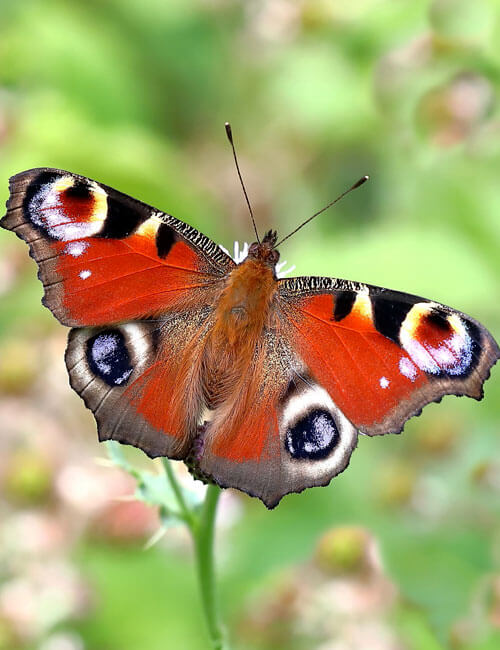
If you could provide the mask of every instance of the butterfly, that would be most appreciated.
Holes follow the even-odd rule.
[[[323,486],[347,467],[360,433],[371,436],[402,431],[405,421],[448,393],[482,399],[484,382],[500,354],[500,350],[487,329],[471,317],[425,298],[351,281],[326,277],[277,278],[277,232],[269,231],[249,247],[248,256],[238,265],[222,248],[188,224],[94,180],[62,170],[39,167],[11,177],[7,213],[0,223],[28,243],[45,290],[43,302],[63,325],[71,327],[65,358],[71,385],[95,416],[100,441],[112,439],[138,447],[150,456],[184,460],[198,478],[243,491],[262,500],[271,509],[286,495],[313,486]]]

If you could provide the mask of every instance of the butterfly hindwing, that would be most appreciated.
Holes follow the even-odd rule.
[[[192,443],[189,416],[196,421],[201,411],[201,400],[196,392],[191,393],[182,382],[186,363],[196,375],[196,358],[188,351],[200,349],[210,318],[210,310],[202,309],[173,315],[166,319],[135,321],[99,327],[71,329],[65,358],[72,388],[78,393],[95,416],[100,440],[114,439],[141,448],[151,457],[166,456],[173,458],[184,458]]]
[[[135,199],[87,178],[60,170],[43,168],[30,170],[12,177],[6,215],[0,225],[12,230],[29,244],[31,254],[39,265],[39,276],[45,288],[44,302],[62,323],[69,326],[101,325],[154,315],[158,312],[208,304],[212,301],[210,290],[234,265],[231,259],[213,242],[190,226]]]
[[[305,277],[280,280],[280,294],[286,306],[284,310],[293,330],[291,336],[295,348],[316,379],[321,382],[349,420],[362,432],[369,435],[400,432],[408,418],[418,413],[428,402],[440,400],[445,394],[466,395],[478,399],[482,397],[482,385],[489,375],[490,369],[500,356],[500,350],[490,334],[481,324],[468,316],[443,305],[415,296],[368,285],[328,278]]]

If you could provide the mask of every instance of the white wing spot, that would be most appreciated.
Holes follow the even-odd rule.
[[[89,221],[77,221],[64,212],[61,205],[61,192],[73,186],[74,180],[73,176],[67,175],[59,178],[55,181],[42,186],[29,203],[28,209],[31,221],[42,228],[52,237],[61,241],[69,241],[94,236],[101,230],[105,214],[101,205],[101,213],[98,209],[98,204],[105,204],[106,192],[95,183],[88,181],[96,205],[94,218]]]
[[[83,254],[88,247],[89,243],[82,241],[74,241],[69,243],[64,247],[64,252],[74,257],[78,257]]]
[[[435,359],[430,352],[428,346],[425,346],[415,339],[407,337],[403,346],[406,351],[409,355],[414,363],[421,369],[432,374],[439,374],[440,368]]]
[[[389,386],[390,382],[385,376],[382,376],[379,381],[380,386],[382,389],[386,389]]]
[[[399,360],[399,367],[400,373],[412,381],[416,380],[417,373],[417,369],[410,359],[404,357]]]
[[[82,270],[83,271],[80,271],[79,276],[83,281],[92,275],[92,272],[89,270]]]

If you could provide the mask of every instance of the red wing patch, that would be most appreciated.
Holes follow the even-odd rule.
[[[64,319],[74,324],[97,325],[123,321],[142,316],[152,316],[166,309],[186,307],[193,296],[188,292],[210,287],[210,277],[197,270],[197,255],[186,243],[178,242],[174,243],[165,261],[156,256],[154,239],[135,234],[121,240],[109,240],[94,238],[90,240],[74,240],[65,245],[58,242],[52,245],[60,250],[51,265],[57,284],[46,286],[45,304],[50,305],[60,301],[61,309],[68,316]]]
[[[210,303],[214,299],[205,291],[214,287],[235,264],[216,244],[194,229],[172,217],[92,180],[62,171],[46,169],[26,172],[13,177],[7,215],[2,221],[3,226],[14,231],[30,245],[31,253],[40,266],[40,276],[45,288],[44,302],[62,323],[70,326],[99,325],[155,315],[163,310],[184,309]]]
[[[393,342],[377,332],[371,320],[369,298],[360,297],[354,310],[340,322],[333,323],[334,296],[330,295],[305,298],[300,304],[300,318],[292,320],[296,332],[295,343],[300,354],[316,377],[321,381],[341,410],[362,431],[369,429],[373,424],[381,421],[400,401],[409,399],[415,388],[429,382],[426,375],[413,365],[409,356]],[[406,374],[401,373],[400,363],[404,370],[406,363],[409,370]]]
[[[248,409],[243,415],[242,419],[235,428],[224,428],[220,435],[214,435],[210,448],[210,452],[219,457],[238,463],[250,461],[260,462],[269,461],[280,452],[276,449],[279,439],[278,417],[276,411],[276,401],[268,400],[258,401],[248,405]]]

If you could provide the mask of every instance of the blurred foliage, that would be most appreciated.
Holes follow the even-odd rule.
[[[496,0],[350,0],[78,0],[0,2],[0,175],[6,200],[8,176],[30,167],[53,166],[88,175],[185,219],[231,250],[233,239],[248,240],[252,232],[222,124],[231,120],[241,164],[260,230],[273,226],[284,234],[367,172],[372,180],[283,246],[282,256],[297,265],[297,274],[337,275],[431,297],[474,315],[496,333],[500,332],[500,195],[497,178],[500,161],[500,12]],[[500,647],[500,502],[500,386],[497,369],[487,384],[484,402],[447,398],[406,425],[405,435],[361,440],[348,471],[327,488],[290,496],[273,512],[243,496],[244,517],[223,534],[220,569],[221,599],[234,636],[257,602],[265,602],[272,575],[312,557],[320,534],[341,524],[366,529],[378,540],[385,569],[401,595],[390,621],[403,647],[413,650],[446,648],[488,650]],[[84,536],[75,559],[95,588],[95,605],[83,621],[67,623],[89,650],[159,650],[167,647],[206,648],[190,561],[158,546],[142,553],[136,548],[115,548]],[[32,359],[42,374],[47,365],[46,337],[57,338],[55,362],[62,371],[63,328],[40,306],[41,288],[24,246],[11,233],[0,231],[0,388],[6,401],[22,394],[34,403],[40,389]],[[43,498],[50,475],[26,455],[21,475],[7,489],[33,502]],[[10,648],[12,631],[0,616],[0,648]],[[264,635],[240,647],[270,647]],[[96,436],[90,417],[84,421],[88,437]],[[71,402],[74,419],[84,406],[77,400]]]

